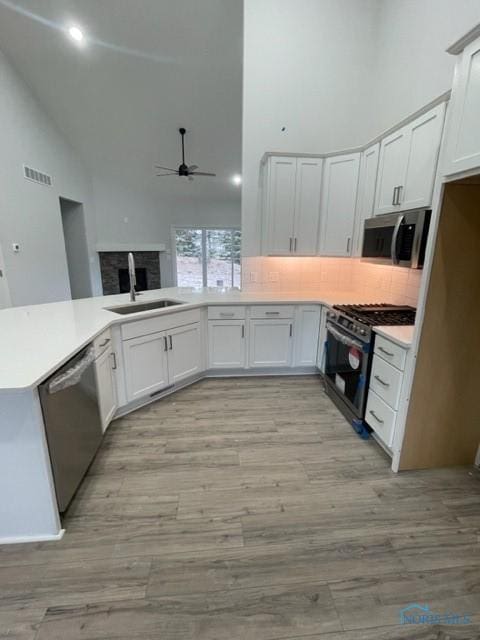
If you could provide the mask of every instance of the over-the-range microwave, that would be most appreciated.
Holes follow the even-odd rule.
[[[365,220],[362,250],[362,259],[369,261],[418,269],[423,267],[431,214],[431,210],[425,209],[419,209],[390,214],[384,214]]]

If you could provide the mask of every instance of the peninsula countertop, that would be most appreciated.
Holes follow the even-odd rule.
[[[77,352],[108,327],[144,318],[180,312],[184,310],[211,305],[275,303],[314,304],[370,303],[375,301],[352,291],[334,290],[280,292],[255,292],[205,287],[200,289],[186,288],[168,288],[143,292],[137,299],[138,303],[164,299],[172,299],[183,303],[176,306],[131,314],[126,316],[113,313],[107,308],[129,304],[129,294],[104,296],[11,308],[0,311],[0,391],[14,391],[36,387]]]

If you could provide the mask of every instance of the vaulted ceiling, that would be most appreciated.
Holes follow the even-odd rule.
[[[241,191],[230,183],[230,177],[241,170],[242,53],[242,0],[34,0],[0,0],[0,47],[30,87],[92,173],[105,173],[137,189],[146,189],[150,197],[188,193],[203,199],[238,199]],[[177,130],[181,126],[187,127],[187,163],[198,164],[201,170],[217,172],[217,178],[198,178],[192,183],[176,177],[155,178],[154,163],[177,167],[180,161],[180,142]],[[86,34],[86,46],[78,47],[66,36],[65,28],[73,24],[79,25]]]

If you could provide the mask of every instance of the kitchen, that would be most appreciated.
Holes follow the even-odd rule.
[[[440,616],[453,609],[469,621],[447,628],[452,637],[477,638],[480,595],[468,584],[478,565],[478,473],[474,466],[480,437],[475,416],[475,352],[478,311],[478,183],[480,142],[476,120],[479,104],[477,64],[480,32],[465,3],[465,37],[445,42],[448,84],[421,103],[385,125],[381,115],[365,131],[351,122],[334,141],[291,118],[299,105],[286,104],[277,123],[268,103],[290,89],[286,80],[267,96],[258,89],[258,77],[279,59],[255,56],[268,40],[271,29],[282,27],[294,42],[313,15],[328,15],[327,3],[304,3],[302,10],[287,2],[272,18],[270,2],[243,4],[242,290],[226,286],[176,287],[136,291],[136,251],[158,251],[161,274],[174,268],[174,255],[164,251],[169,234],[150,233],[131,243],[127,221],[120,237],[97,236],[85,201],[86,246],[96,253],[122,253],[130,292],[69,299],[58,282],[46,287],[46,274],[32,273],[32,288],[20,262],[32,246],[10,222],[2,229],[2,281],[12,305],[1,311],[0,420],[2,477],[0,571],[5,589],[0,615],[19,637],[148,637],[162,632],[170,637],[232,637],[289,638],[410,637],[397,619],[403,606],[426,602]],[[200,255],[211,250],[208,228],[233,229],[234,222],[209,219],[202,226]],[[369,30],[381,3],[364,2],[361,18]],[[395,39],[391,10],[383,7],[383,28]],[[197,171],[181,158],[178,183]],[[259,127],[263,110],[274,123],[263,134]],[[104,195],[97,184],[90,197],[98,206]],[[24,28],[24,14],[14,15],[12,28]],[[188,224],[174,214],[172,229]],[[443,634],[445,625],[435,625],[431,633]],[[39,245],[38,265],[48,245]],[[18,12],[2,2],[5,15]],[[312,38],[312,48],[327,46]],[[373,584],[358,584],[363,575]]]

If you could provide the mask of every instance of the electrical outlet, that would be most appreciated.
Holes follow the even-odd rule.
[[[277,272],[268,272],[268,282],[278,282],[279,280],[279,273]]]

